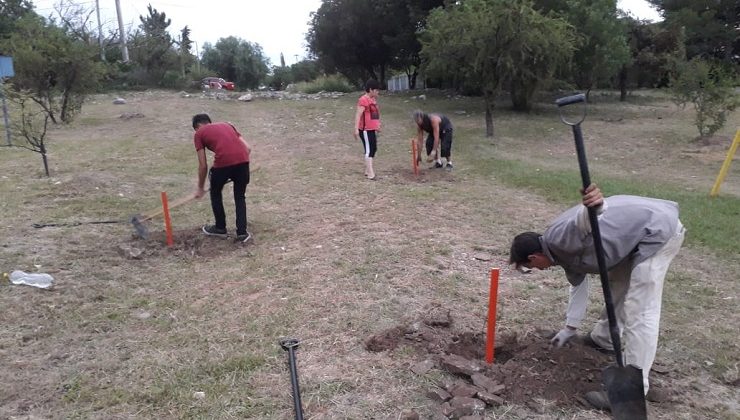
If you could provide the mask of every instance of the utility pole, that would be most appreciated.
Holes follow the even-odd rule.
[[[298,61],[298,54],[294,54],[296,64]]]
[[[99,0],[96,0],[96,6],[98,26],[99,38],[100,55],[101,61],[105,61],[105,53],[103,41],[102,25],[100,15]]]
[[[128,50],[126,45],[126,41],[125,30],[124,28],[120,5],[120,0],[115,0],[119,27],[120,36],[121,40],[120,40],[122,52],[122,58],[124,63],[127,63],[129,61],[129,57]]]
[[[198,45],[197,41],[193,41],[195,45],[196,51],[196,64],[198,73],[200,74],[201,69],[200,68],[200,57],[199,52]]]

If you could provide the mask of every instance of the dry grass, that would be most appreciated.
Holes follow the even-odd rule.
[[[350,137],[355,96],[334,100],[240,102],[180,97],[172,92],[127,94],[128,106],[112,106],[112,96],[101,96],[86,106],[77,123],[50,132],[52,179],[44,179],[37,154],[2,148],[0,269],[51,272],[57,284],[50,292],[5,284],[0,287],[0,417],[73,418],[292,418],[292,403],[285,354],[277,342],[283,336],[302,338],[297,362],[307,418],[396,418],[403,409],[414,408],[426,419],[434,410],[424,392],[442,373],[417,376],[408,370],[420,357],[404,347],[389,353],[369,353],[363,349],[364,338],[381,330],[413,320],[437,303],[450,309],[459,331],[481,331],[485,326],[488,269],[503,266],[498,330],[519,333],[560,326],[565,308],[566,281],[557,269],[523,276],[505,268],[509,239],[520,230],[540,229],[563,208],[526,189],[514,188],[486,168],[485,156],[521,160],[534,168],[574,168],[571,136],[550,108],[543,105],[527,116],[500,111],[495,146],[482,137],[480,105],[475,100],[430,98],[423,108],[448,112],[456,126],[454,173],[425,170],[418,180],[410,172],[408,112],[419,105],[405,96],[381,97],[384,127],[376,166],[380,181],[368,182],[362,176],[361,148]],[[738,390],[726,382],[738,379],[737,312],[739,260],[700,248],[685,247],[667,279],[659,359],[674,370],[654,380],[681,393],[679,402],[653,407],[655,419],[738,418]],[[603,177],[623,176],[709,191],[724,156],[723,146],[701,147],[692,143],[691,116],[662,101],[644,101],[623,105],[606,100],[593,106],[584,134],[601,141],[588,147],[593,171]],[[172,210],[178,248],[166,250],[159,232],[149,244],[132,239],[128,216],[157,207],[160,190],[174,199],[192,191],[196,168],[189,117],[198,111],[235,123],[255,146],[255,172],[247,192],[250,227],[256,244],[246,247],[199,238],[197,228],[211,219],[207,199]],[[578,407],[557,408],[543,415],[523,406],[507,406],[488,411],[489,418],[606,418]],[[122,224],[36,229],[30,223],[85,221],[120,218]],[[735,165],[722,189],[723,194],[740,195],[739,168]],[[128,259],[118,248],[123,245],[145,249],[141,260]],[[124,112],[142,112],[145,118],[124,120],[117,117]],[[589,316],[595,319],[600,299],[593,298]],[[491,261],[473,258],[482,253]],[[159,220],[150,227],[160,232]]]

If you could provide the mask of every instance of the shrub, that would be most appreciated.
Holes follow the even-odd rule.
[[[683,108],[688,102],[692,103],[696,111],[696,117],[695,124],[701,136],[710,136],[723,127],[726,121],[727,114],[735,109],[738,105],[738,98],[734,91],[734,79],[719,66],[703,60],[696,58],[689,61],[677,63],[675,72],[671,79],[671,89],[674,102]]]
[[[162,77],[161,86],[165,88],[172,89],[181,89],[185,87],[187,83],[185,78],[182,75],[180,71],[171,70],[167,70]]]
[[[292,90],[298,91],[309,94],[317,93],[322,91],[329,92],[351,92],[356,90],[346,78],[340,75],[334,74],[336,75],[329,75],[321,76],[310,82],[302,82],[292,85]]]

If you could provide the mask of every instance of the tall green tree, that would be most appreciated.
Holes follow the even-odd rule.
[[[195,62],[195,57],[192,52],[192,48],[193,42],[190,37],[191,31],[189,27],[185,26],[180,32],[180,36],[177,43],[178,49],[178,56],[181,68],[182,77],[185,77],[190,71],[192,66]]]
[[[27,0],[2,0],[0,3],[0,40],[9,37],[15,30],[15,26],[18,19],[30,14],[30,15],[37,16],[33,10],[33,6],[31,2]],[[0,49],[0,54],[4,52]]]
[[[683,29],[674,27],[667,27],[659,23],[654,23],[625,16],[624,20],[628,30],[627,35],[630,52],[630,60],[624,66],[620,73],[619,84],[622,100],[626,97],[627,89],[631,87],[644,88],[668,87],[670,75],[674,70],[677,61],[685,60],[685,53]]]
[[[307,39],[310,50],[328,73],[338,71],[357,83],[368,77],[384,82],[385,72],[391,60],[390,47],[383,42],[375,14],[375,2],[360,0],[324,0],[318,10],[312,13]]]
[[[528,90],[523,96],[528,96],[540,81],[546,78],[561,65],[567,62],[574,48],[574,36],[571,27],[563,19],[545,16],[535,10],[529,0],[467,0],[443,9],[434,9],[429,16],[426,29],[421,35],[422,50],[421,54],[426,64],[426,71],[429,76],[445,77],[450,75],[463,84],[479,86],[484,95],[486,114],[486,135],[491,138],[494,134],[493,115],[495,98],[507,81],[520,85],[515,88]]]
[[[364,0],[324,0],[318,10],[312,14],[307,40],[310,51],[328,73],[340,72],[353,81],[359,83],[370,77],[385,83],[387,71],[392,68],[405,70],[414,86],[421,61],[419,54],[421,46],[415,33],[423,28],[429,11],[444,4],[444,0],[377,0],[372,2]]]
[[[269,60],[264,55],[262,48],[259,44],[246,41],[236,37],[220,38],[213,47],[209,42],[205,44],[203,50],[202,64],[213,71],[217,72],[219,76],[235,82],[240,88],[256,88],[264,81],[268,73]]]
[[[320,69],[318,63],[314,60],[302,60],[302,61],[295,63],[290,66],[290,71],[291,77],[293,82],[310,81],[316,79],[320,74]]]
[[[616,0],[536,0],[537,8],[542,11],[554,13],[566,19],[578,32],[579,38],[576,50],[573,57],[572,65],[562,77],[572,82],[579,88],[588,92],[600,82],[608,82],[612,77],[617,76],[622,67],[629,62],[630,52],[627,42],[627,27],[620,17]]]
[[[686,50],[687,58],[699,57],[720,60],[727,64],[732,64],[737,73],[740,62],[740,3],[736,0],[647,0],[661,12],[664,18],[664,25],[671,27],[684,28],[686,39]]]
[[[129,43],[130,58],[134,65],[143,70],[145,82],[156,85],[161,85],[165,75],[169,71],[178,71],[180,68],[178,55],[173,47],[175,43],[172,37],[168,31],[171,21],[164,12],[160,12],[149,4],[147,8],[147,16],[139,16],[140,24]]]
[[[32,100],[39,104],[54,123],[71,121],[76,113],[81,109],[85,95],[97,89],[106,69],[97,59],[98,54],[97,47],[75,39],[61,28],[48,24],[36,16],[27,15],[15,21],[15,31],[6,41],[0,41],[0,48],[14,57],[15,76],[12,81],[14,86],[18,89],[30,91]]]

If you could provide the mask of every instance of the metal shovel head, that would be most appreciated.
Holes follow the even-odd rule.
[[[612,366],[605,368],[603,375],[604,382],[610,404],[612,414],[614,419],[619,420],[647,420],[647,411],[644,392],[642,369],[629,365],[624,367]]]
[[[147,228],[141,220],[141,216],[137,214],[131,217],[130,221],[134,227],[136,232],[137,236],[143,239],[148,239],[148,233],[149,233]]]

